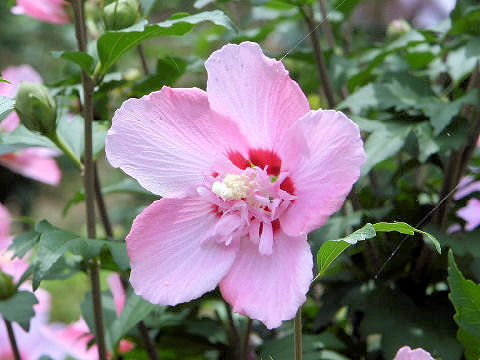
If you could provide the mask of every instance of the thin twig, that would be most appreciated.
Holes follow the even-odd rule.
[[[294,320],[294,342],[295,360],[302,360],[302,308],[301,306],[298,310]]]
[[[100,180],[99,180],[97,163],[94,161],[94,185],[95,197],[100,216],[105,232],[106,236],[109,238],[113,238],[113,229],[108,214],[103,196],[101,188]]]
[[[7,329],[8,336],[10,341],[11,347],[14,357],[15,360],[21,360],[20,352],[19,351],[15,336],[11,322],[4,318],[5,325]]]
[[[233,318],[231,306],[225,302],[224,303],[227,315],[228,323],[230,331],[231,337],[231,342],[232,350],[234,357],[234,359],[239,359],[240,353],[240,338]]]
[[[143,49],[143,45],[141,44],[140,43],[137,47],[137,51],[139,55],[144,73],[147,77],[150,73],[150,72],[148,68],[148,64],[147,64],[145,55]]]
[[[84,124],[84,182],[86,209],[87,234],[90,239],[96,239],[96,231],[95,206],[94,199],[95,195],[94,188],[94,176],[92,134],[93,112],[93,103],[94,81],[82,68],[82,82],[84,94],[84,104],[83,108]],[[107,353],[106,349],[101,298],[101,293],[98,261],[94,259],[89,262],[90,279],[92,290],[92,298],[95,328],[95,338],[97,345],[99,360],[107,360]],[[73,0],[72,4],[75,22],[75,31],[79,50],[86,53],[87,37],[84,14],[83,0]]]
[[[252,319],[248,318],[247,325],[243,341],[242,354],[241,359],[243,360],[247,360],[248,356],[249,342],[250,335],[252,327],[253,321]]]
[[[137,325],[137,329],[139,332],[146,351],[149,356],[149,360],[159,360],[159,357],[155,348],[152,342],[149,334],[144,322],[140,321]]]
[[[322,27],[323,32],[324,32],[327,43],[331,49],[334,49],[335,45],[335,43],[332,28],[330,23],[328,19],[328,16],[326,4],[325,0],[319,0],[319,4],[322,17],[321,27]]]
[[[315,61],[317,66],[317,70],[323,85],[324,92],[327,99],[328,105],[331,109],[334,109],[336,105],[335,97],[334,96],[334,92],[329,79],[326,64],[321,47],[321,45],[317,35],[317,31],[318,25],[315,25],[313,18],[302,9],[300,9],[308,28],[313,49]]]

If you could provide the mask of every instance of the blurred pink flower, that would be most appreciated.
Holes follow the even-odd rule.
[[[106,152],[111,164],[137,179],[143,187],[164,198],[153,203],[136,218],[126,241],[132,269],[130,280],[136,293],[154,303],[172,305],[192,300],[220,285],[222,295],[238,313],[260,320],[269,328],[280,326],[282,321],[293,318],[300,305],[305,301],[312,277],[312,257],[306,234],[324,224],[328,217],[341,207],[353,184],[360,177],[360,168],[366,158],[358,127],[340,111],[311,111],[307,100],[297,83],[290,78],[282,63],[264,56],[258,44],[245,42],[238,45],[230,44],[213,53],[205,64],[208,74],[207,93],[197,88],[177,89],[166,87],[140,99],[129,99],[117,110],[107,137]]]
[[[13,329],[21,355],[21,360],[35,360],[43,355],[47,355],[55,359],[63,359],[64,353],[53,344],[49,339],[48,335],[49,331],[50,297],[49,293],[42,289],[37,289],[35,292],[38,302],[34,307],[35,315],[30,321],[30,327],[29,332],[26,332],[14,322]],[[9,234],[9,228],[10,222],[8,210],[4,206],[0,204],[0,270],[3,272],[12,276],[15,282],[19,280],[21,276],[29,266],[27,260],[16,258],[12,259],[13,254],[6,250],[11,243],[12,238]],[[11,347],[5,326],[0,323],[0,359],[4,360],[14,359],[13,353]],[[20,286],[20,290],[32,291],[31,286],[27,281]]]
[[[11,12],[18,15],[21,14],[43,21],[56,24],[64,24],[69,22],[72,20],[64,7],[69,5],[67,1],[61,0],[17,0],[17,5],[12,8]]]
[[[51,329],[49,336],[55,344],[69,355],[79,360],[94,360],[98,359],[98,351],[96,345],[88,346],[90,341],[94,339],[94,335],[91,334],[88,326],[84,319],[80,318],[81,319],[67,326],[58,325],[56,329]],[[112,293],[118,316],[119,316],[125,303],[126,296],[118,274],[111,274],[107,280],[109,284]],[[132,342],[122,339],[119,344],[118,350],[121,355],[133,349],[134,345]]]
[[[435,360],[428,352],[420,348],[414,349],[412,350],[409,346],[405,346],[398,350],[398,351],[394,359],[392,360]]]
[[[56,185],[60,182],[61,176],[61,172],[56,162],[53,158],[58,153],[49,149],[43,148],[32,147],[6,154],[0,155],[0,164],[19,174],[51,185]],[[5,96],[11,98],[15,98],[18,85],[23,81],[28,81],[38,83],[42,83],[42,78],[34,69],[27,65],[23,65],[16,67],[10,66],[2,72],[2,77],[10,82],[10,84],[4,82],[0,83],[0,96]],[[11,132],[19,125],[19,119],[16,113],[12,111],[0,124],[0,131]]]
[[[362,3],[356,8],[352,18],[355,24],[364,26],[373,25],[381,25],[385,26],[394,20],[402,18],[412,23],[413,26],[421,28],[428,28],[433,26],[447,18],[456,5],[456,0],[385,0],[381,1],[375,0],[371,0]]]
[[[468,202],[466,206],[462,208],[457,211],[457,215],[461,218],[466,221],[465,229],[468,231],[473,231],[476,227],[480,225],[480,200],[472,198]]]

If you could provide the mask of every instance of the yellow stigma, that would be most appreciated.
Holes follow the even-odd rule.
[[[251,186],[250,180],[248,176],[244,175],[228,174],[223,179],[221,182],[218,181],[212,184],[212,191],[223,199],[226,200],[239,200],[247,197],[247,193]]]

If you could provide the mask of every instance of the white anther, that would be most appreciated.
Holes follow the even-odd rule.
[[[239,200],[243,198],[246,198],[249,190],[252,185],[248,176],[244,175],[229,174],[224,177],[222,181],[213,183],[212,187],[212,191],[223,199],[226,200]]]

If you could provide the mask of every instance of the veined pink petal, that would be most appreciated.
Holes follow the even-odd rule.
[[[17,0],[17,6],[11,9],[14,14],[22,14],[47,22],[57,24],[64,24],[71,21],[70,17],[64,7],[69,4],[63,0]]]
[[[136,293],[153,303],[168,305],[173,305],[194,299],[215,288],[219,282],[231,267],[238,249],[237,242],[228,246],[208,239],[213,236],[214,229],[218,219],[217,215],[211,204],[200,198],[189,198],[179,199],[163,198],[146,208],[134,221],[131,231],[126,239],[128,252],[131,262],[131,272],[130,281]]]
[[[22,81],[27,81],[35,83],[42,83],[42,78],[30,65],[21,65],[19,66],[10,66],[1,72],[2,78],[7,80],[11,83],[0,82],[0,96],[3,96],[11,98],[15,98],[17,89],[19,85]],[[20,121],[16,113],[12,111],[4,120],[0,122],[0,131],[12,132],[17,127]]]
[[[26,148],[17,152],[0,155],[0,164],[19,174],[51,185],[56,185],[60,182],[61,176],[61,172],[55,160],[51,158],[52,150],[41,148]]]
[[[229,44],[214,52],[205,63],[208,74],[207,89],[209,101],[213,109],[233,120],[237,123],[252,147],[272,149],[283,136],[289,126],[302,116],[310,109],[307,99],[296,82],[291,79],[281,62],[266,57],[257,43],[244,42],[239,45]]]
[[[0,253],[6,250],[9,246],[11,241],[10,232],[10,225],[11,221],[10,219],[10,215],[6,207],[4,206],[0,203]]]
[[[478,226],[480,225],[480,200],[472,198],[468,202],[466,206],[458,210],[457,213],[458,216],[466,221],[465,229],[468,231],[472,231]]]
[[[414,349],[413,350],[409,347],[407,346],[403,346],[405,347],[400,348],[397,353],[394,359],[392,360],[435,360],[428,352],[420,348]]]
[[[206,93],[199,89],[173,89],[165,87],[140,99],[128,99],[116,112],[106,140],[106,152],[109,162],[115,167],[120,167],[124,172],[138,180],[142,186],[158,195],[171,197],[184,196],[201,184],[205,175],[209,174],[211,164],[218,154],[227,153],[230,149],[241,150],[246,148],[246,144],[237,127],[233,122],[217,114],[210,109]]]
[[[107,279],[108,284],[111,292],[113,296],[114,303],[116,311],[118,317],[121,313],[125,304],[126,298],[125,291],[120,278],[119,274],[113,272]]]
[[[282,170],[289,172],[297,197],[280,220],[281,227],[287,234],[294,236],[307,233],[323,225],[330,215],[337,211],[342,205],[353,185],[359,178],[361,165],[365,162],[366,158],[358,127],[341,112],[329,110],[311,111],[290,127],[280,146],[279,153],[283,161]]]
[[[301,305],[305,302],[313,275],[312,270],[313,264],[311,251],[305,235],[291,238],[278,229],[274,236],[273,250],[271,255],[260,255],[257,246],[248,239],[242,239],[240,248],[236,259],[231,269],[220,283],[220,290],[225,300],[233,306],[234,311],[254,319],[262,321],[269,329],[280,326],[282,321],[292,319]]]

